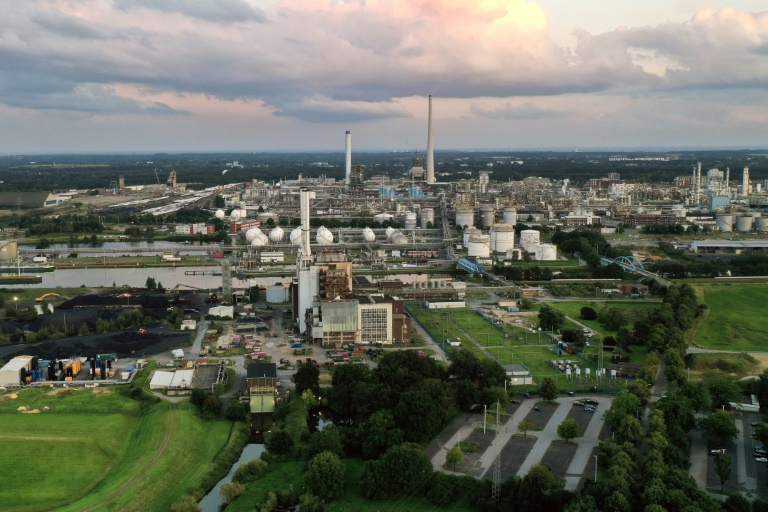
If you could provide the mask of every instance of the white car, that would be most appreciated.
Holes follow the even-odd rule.
[[[756,457],[755,460],[757,462],[768,463],[768,458],[764,457]]]
[[[589,333],[591,331],[587,328],[583,328],[583,332],[585,333]]]

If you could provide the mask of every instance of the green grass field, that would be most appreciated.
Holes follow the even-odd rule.
[[[740,378],[749,375],[760,373],[760,362],[756,359],[748,354],[744,353],[709,353],[707,354],[694,354],[692,360],[692,364],[690,368],[691,378],[701,377],[709,373],[726,373],[735,378]]]
[[[581,307],[591,307],[598,313],[603,309],[609,307],[614,307],[626,310],[630,316],[635,312],[647,309],[655,309],[659,307],[659,302],[631,301],[569,301],[565,302],[552,302],[547,304],[568,316],[582,323],[595,332],[603,336],[614,335],[618,332],[609,330],[597,320],[583,320],[579,319]],[[631,330],[632,324],[631,322],[625,326]]]
[[[700,285],[694,286],[699,300],[707,305],[708,309],[693,330],[690,341],[695,345],[702,348],[727,350],[762,351],[768,350],[765,334],[768,330],[768,317],[765,313],[765,305],[768,301],[768,286],[757,284],[728,284],[726,285]]]
[[[20,391],[17,398],[0,402],[0,462],[5,468],[0,493],[0,510],[9,512],[64,511],[167,511],[176,499],[200,483],[229,437],[232,423],[224,420],[202,421],[187,402],[177,405],[162,403],[152,406],[150,411],[140,415],[138,403],[116,392],[93,394],[89,389],[54,396],[41,389]],[[15,411],[21,405],[35,408],[50,407],[50,411],[23,415]],[[124,412],[114,412],[122,405]]]

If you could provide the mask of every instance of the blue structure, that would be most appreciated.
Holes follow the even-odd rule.
[[[630,272],[647,272],[642,263],[642,262],[633,256],[620,256],[615,259],[612,259],[601,257],[600,264],[606,266],[614,263],[618,265],[624,270]]]
[[[464,259],[459,259],[456,264],[456,268],[463,270],[467,272],[472,275],[474,275],[478,273],[483,274],[486,272],[482,264],[477,263]]]

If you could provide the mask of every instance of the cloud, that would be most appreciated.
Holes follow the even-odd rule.
[[[210,22],[219,23],[260,22],[266,21],[264,11],[242,0],[116,0],[115,5],[120,10],[145,9],[168,13],[174,13]]]
[[[408,111],[402,106],[394,102],[339,101],[335,101],[323,96],[316,96],[295,104],[286,105],[274,113],[278,116],[296,117],[309,122],[346,122],[390,118],[410,117]]]
[[[513,105],[508,102],[504,106],[494,109],[490,109],[473,104],[470,109],[473,114],[482,117],[496,119],[523,119],[527,120],[536,119],[562,117],[565,113],[556,111],[552,109],[540,107],[529,102],[519,105]]]

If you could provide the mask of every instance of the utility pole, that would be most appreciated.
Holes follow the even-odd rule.
[[[496,453],[496,457],[494,462],[492,492],[492,499],[498,503],[500,500],[501,478],[501,472],[500,449],[497,442]],[[496,429],[495,436],[499,436],[500,424],[500,405],[497,400],[496,423]]]

